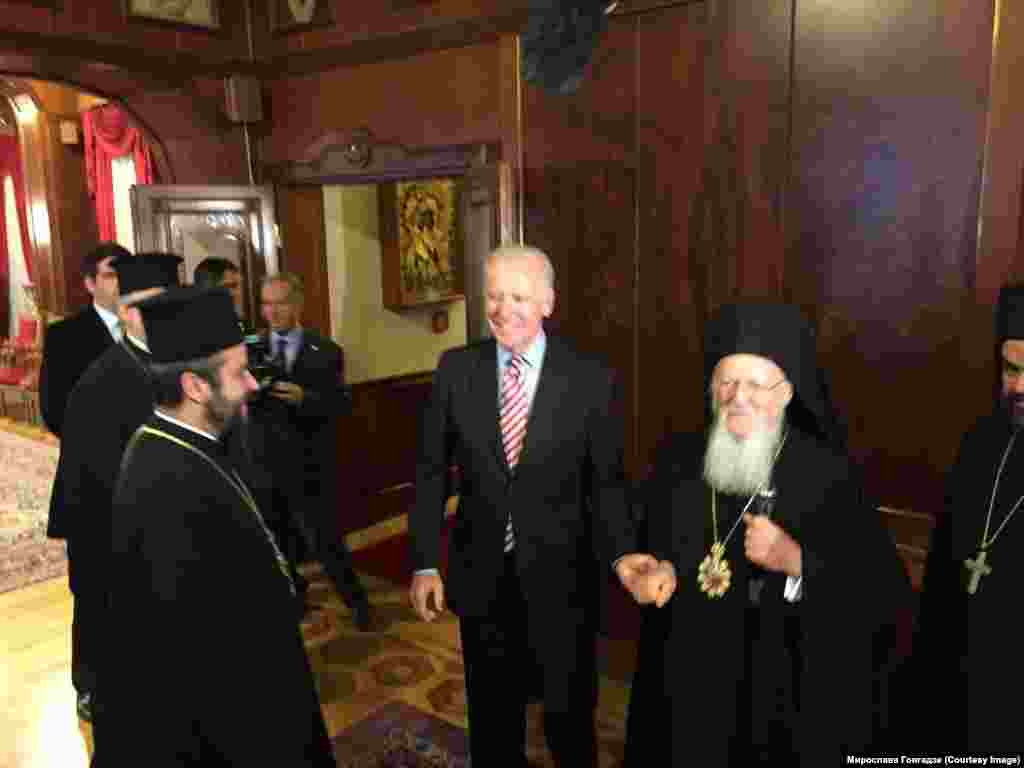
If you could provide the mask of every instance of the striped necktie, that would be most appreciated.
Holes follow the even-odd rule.
[[[528,406],[523,371],[525,360],[521,355],[514,355],[506,366],[502,379],[501,394],[500,423],[503,444],[508,465],[514,472],[520,456],[525,435],[528,412]],[[507,522],[505,538],[504,551],[509,552],[514,548],[515,540],[510,514]]]

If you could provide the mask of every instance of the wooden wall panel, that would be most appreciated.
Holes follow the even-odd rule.
[[[546,327],[569,338],[581,352],[599,357],[616,371],[621,391],[625,436],[625,456],[628,470],[637,468],[635,430],[637,401],[635,353],[635,197],[636,182],[634,170],[621,164],[579,163],[572,166],[552,166],[542,170],[527,168],[526,187],[533,192],[527,202],[526,241],[547,252],[556,272],[556,299],[554,312]],[[543,212],[543,220],[528,213]]]
[[[254,15],[254,44],[260,58],[279,58],[285,56],[352,47],[374,40],[378,49],[386,50],[402,37],[437,42],[446,40],[453,44],[471,31],[478,35],[489,31],[495,36],[507,30],[510,22],[501,20],[519,18],[528,4],[527,0],[437,0],[430,2],[343,3],[331,0],[334,4],[336,23],[331,26],[316,27],[271,35],[267,3],[257,3]]]
[[[972,296],[977,278],[974,257],[985,128],[992,17],[990,3],[893,4],[838,20],[822,6],[798,3],[796,17],[792,184],[785,293],[822,320],[822,357],[832,375],[835,398],[849,421],[852,452],[865,462],[873,492],[885,503],[934,514],[941,503],[941,474],[951,461],[960,434],[980,411],[989,409],[991,378],[982,372],[990,353],[991,310],[976,306]]]
[[[269,133],[263,142],[263,156],[269,164],[298,160],[305,149],[325,133],[367,127],[379,141],[414,147],[498,142],[502,137],[503,126],[500,74],[501,48],[497,44],[434,52],[403,61],[384,62],[361,67],[337,68],[315,76],[282,78],[271,83],[269,91],[270,110]]]
[[[65,118],[76,119],[77,115],[64,116],[40,113],[40,118],[48,123],[47,133],[50,137],[49,160],[47,164],[49,188],[48,198],[53,206],[50,214],[54,255],[55,277],[62,275],[63,295],[57,306],[63,314],[71,314],[91,302],[91,298],[84,286],[81,263],[86,253],[99,243],[99,235],[94,206],[86,184],[84,148],[82,144],[66,145],[59,141],[59,122]]]
[[[295,273],[303,280],[305,293],[302,324],[325,335],[330,336],[330,305],[326,250],[325,218],[321,186],[306,185],[281,187],[277,189],[277,217],[281,232],[283,247],[278,253],[282,270]]]
[[[338,441],[339,514],[343,532],[364,528],[375,523],[407,513],[414,497],[416,450],[416,434],[421,412],[430,394],[431,375],[417,375],[354,384],[352,393],[353,405],[351,413],[339,420]]]

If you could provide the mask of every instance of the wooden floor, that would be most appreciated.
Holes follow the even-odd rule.
[[[80,730],[75,708],[75,697],[70,678],[70,637],[72,598],[65,579],[54,579],[0,595],[0,636],[3,640],[0,653],[0,768],[83,768],[88,765],[89,729]]]

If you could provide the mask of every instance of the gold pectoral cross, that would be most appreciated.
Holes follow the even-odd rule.
[[[967,594],[974,595],[977,591],[981,577],[992,574],[992,567],[986,564],[987,550],[981,548],[974,559],[969,558],[964,561],[966,569],[972,573],[967,586]]]

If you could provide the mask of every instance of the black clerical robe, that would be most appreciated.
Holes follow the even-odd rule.
[[[974,595],[967,592],[972,577],[965,561],[977,559],[999,466],[1014,434],[1009,419],[1000,411],[979,420],[964,436],[956,460],[947,477],[945,508],[933,533],[922,592],[920,628],[913,647],[920,673],[918,703],[924,727],[918,741],[921,747],[992,752],[1022,750],[1019,715],[1012,701],[1024,682],[1024,670],[1018,634],[1014,629],[1024,577],[1024,510],[1017,509],[987,551],[985,564],[992,572],[979,578]],[[988,534],[991,538],[1017,503],[1024,505],[1024,434],[1015,439],[1006,458],[994,500]]]
[[[154,415],[146,424],[165,436],[142,433],[130,441],[114,500],[112,533],[113,565],[119,577],[111,583],[109,606],[109,652],[99,677],[104,740],[94,765],[334,766],[334,761],[295,614],[291,584],[254,507],[239,490],[227,454],[220,443]]]
[[[57,472],[59,477],[61,528],[66,531],[69,544],[69,578],[71,590],[76,594],[101,592],[106,578],[110,545],[110,508],[124,448],[133,432],[152,415],[154,394],[152,381],[146,366],[150,360],[147,352],[127,339],[109,349],[88,368],[73,389],[65,411],[61,449]]]
[[[661,452],[648,494],[646,546],[656,557],[673,561],[678,577],[677,590],[665,608],[645,607],[627,731],[626,766],[747,766],[760,764],[821,767],[840,764],[842,750],[864,750],[875,739],[884,688],[880,679],[886,649],[879,638],[891,638],[898,596],[908,596],[909,582],[878,513],[865,504],[850,463],[813,439],[792,428],[772,474],[776,493],[771,517],[802,546],[802,595],[797,603],[785,600],[786,575],[754,570],[743,554],[744,522],[739,522],[725,546],[732,572],[731,587],[721,598],[709,599],[697,586],[698,567],[713,542],[710,488],[702,480],[703,434],[678,438]],[[718,494],[717,506],[719,538],[726,537],[748,500]],[[751,579],[762,578],[757,605],[751,603]]]

